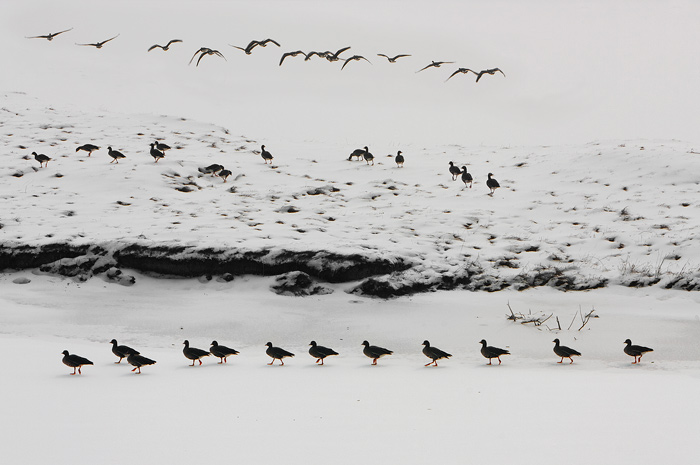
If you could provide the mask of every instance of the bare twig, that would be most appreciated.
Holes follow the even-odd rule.
[[[572,321],[567,329],[568,330],[570,330],[576,318],[576,316],[578,312],[576,313],[575,314],[572,320]]]

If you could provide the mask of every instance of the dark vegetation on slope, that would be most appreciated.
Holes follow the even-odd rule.
[[[457,289],[493,292],[508,288],[522,290],[534,287],[549,286],[563,291],[588,290],[608,286],[607,278],[580,275],[574,266],[537,268],[514,276],[505,277],[487,272],[476,262],[468,263],[457,272],[431,269],[429,264],[411,261],[401,257],[381,258],[375,255],[347,254],[323,251],[258,250],[254,251],[176,246],[116,245],[78,245],[55,243],[38,246],[0,244],[0,271],[37,269],[41,272],[69,277],[81,281],[97,275],[108,281],[126,285],[135,284],[135,277],[124,273],[125,269],[158,276],[200,277],[230,281],[242,275],[278,276],[270,290],[283,295],[300,296],[330,293],[333,289],[323,284],[358,282],[347,292],[386,299],[419,293]],[[679,275],[671,279],[648,281],[642,285],[661,285],[667,289],[700,290],[700,277]],[[621,277],[619,284],[640,288],[640,280]]]

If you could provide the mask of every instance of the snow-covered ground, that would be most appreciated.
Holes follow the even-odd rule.
[[[134,286],[118,286],[98,276],[83,282],[30,269],[0,274],[0,353],[5,354],[0,430],[0,452],[7,463],[184,463],[228,460],[243,463],[545,463],[690,464],[698,461],[693,439],[699,435],[700,296],[666,287],[697,287],[699,276],[700,143],[697,138],[700,70],[690,57],[698,56],[700,6],[693,2],[449,2],[289,1],[179,2],[10,0],[0,3],[0,50],[5,61],[0,81],[0,240],[3,249],[61,243],[115,248],[131,244],[229,250],[327,251],[407,261],[412,268],[384,280],[435,282],[474,266],[512,285],[502,292],[434,292],[384,301],[349,293],[359,282],[326,284],[334,293],[297,299],[268,292],[275,278],[244,276],[233,279],[160,279],[134,272]],[[183,339],[205,349],[213,339],[242,351],[224,366],[207,359],[201,367],[189,367],[181,352]],[[553,272],[603,289],[566,293],[549,287],[516,291],[536,273]],[[108,343],[113,337],[158,361],[138,376],[115,362]],[[286,51],[335,50],[347,46],[372,62],[333,63],[280,57]],[[481,339],[511,350],[501,366],[488,366],[477,350]],[[341,353],[319,368],[305,352],[312,339]],[[95,362],[76,377],[59,361],[65,348]],[[282,367],[265,365],[267,340],[297,354]],[[396,351],[373,368],[359,346],[364,339]],[[420,350],[425,339],[454,356],[429,369]],[[584,353],[573,365],[555,363],[553,338]],[[552,316],[539,328],[507,320],[508,304],[517,312]],[[636,366],[621,350],[626,339],[655,348]],[[467,166],[476,179],[471,190],[448,174],[448,161]],[[444,82],[456,68],[501,68],[507,76],[458,75]],[[281,42],[246,54],[229,46],[269,37]],[[156,165],[147,150],[155,138],[174,147]],[[346,160],[352,150],[367,145],[375,156],[375,165]],[[233,172],[226,183],[197,169],[218,162]],[[202,46],[220,50],[227,59],[206,55],[198,66],[186,64]],[[490,197],[484,181],[490,171],[502,186]],[[147,48],[174,38],[184,40],[166,52]],[[119,164],[109,164],[108,145],[127,155]],[[87,142],[103,147],[91,156],[74,150]],[[77,46],[119,35],[101,49]],[[53,158],[44,169],[30,155],[35,151]],[[24,38],[74,28],[52,40]],[[456,63],[416,73],[434,59]],[[390,64],[376,53],[413,55]],[[275,161],[266,166],[258,153],[264,143]],[[398,149],[407,157],[403,169],[392,162]],[[596,314],[580,332],[580,313]]]
[[[2,427],[3,456],[13,463],[163,463],[221,460],[260,464],[283,460],[289,463],[413,463],[436,462],[543,463],[694,463],[700,404],[696,396],[700,385],[698,293],[664,292],[616,288],[574,293],[545,289],[493,293],[443,292],[379,302],[338,292],[320,297],[296,298],[278,296],[265,290],[270,278],[247,278],[228,283],[162,280],[142,277],[129,289],[94,279],[84,283],[22,272],[33,281],[25,285],[11,284],[14,275],[0,277],[2,329],[0,348],[6,360]],[[208,358],[201,366],[191,367],[181,352],[183,339],[206,349],[213,338],[242,352],[223,366]],[[113,337],[158,362],[137,375],[130,372],[131,366],[115,365],[108,341]],[[508,301],[515,312],[550,312],[561,320],[562,331],[541,330],[506,320]],[[511,351],[500,366],[488,366],[478,351],[481,338]],[[96,365],[83,368],[83,376],[70,376],[71,369],[59,363],[64,349],[90,358]],[[264,343],[269,340],[297,355],[283,366],[267,366]],[[572,364],[557,365],[551,342],[556,337],[584,354]],[[454,356],[437,367],[426,367],[421,344],[426,339]],[[637,366],[621,350],[627,337],[655,349]],[[321,368],[306,352],[312,339],[339,351]],[[360,352],[363,339],[395,351],[375,366]],[[585,312],[595,308],[597,315],[580,332],[579,307]]]

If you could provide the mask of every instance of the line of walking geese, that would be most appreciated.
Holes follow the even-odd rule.
[[[197,361],[202,366],[202,358],[212,355],[220,359],[219,364],[227,363],[227,356],[238,355],[239,351],[219,344],[213,340],[209,351],[189,346],[189,340],[184,341],[183,355],[192,362],[193,367]],[[141,355],[139,351],[125,345],[119,345],[115,338],[111,340],[113,354],[120,359],[114,363],[120,363],[125,357],[128,363],[134,367],[131,371],[140,374],[143,366],[154,365],[156,361]],[[430,361],[425,366],[438,366],[438,360],[450,358],[452,355],[431,345],[429,341],[424,340],[422,352]],[[75,370],[70,375],[81,374],[81,367],[87,365],[94,365],[91,361],[83,357],[64,350],[62,362]],[[314,341],[310,341],[308,354],[317,360],[314,362],[323,366],[325,358],[339,354],[333,349],[319,345]],[[372,360],[372,365],[376,365],[379,358],[394,354],[391,350],[370,344],[366,339],[363,343],[363,354]],[[500,366],[501,362],[500,356],[510,355],[509,350],[487,345],[486,339],[480,341],[482,355],[489,360],[488,365],[492,365],[492,359],[497,359]],[[640,363],[643,354],[654,351],[650,348],[632,344],[630,339],[626,339],[623,352],[634,358],[633,364]],[[273,360],[267,365],[273,365],[275,360],[279,360],[281,365],[284,365],[283,358],[294,357],[293,353],[267,342],[266,354]],[[558,363],[563,363],[564,358],[568,358],[573,365],[573,356],[581,356],[580,352],[565,346],[561,346],[558,338],[553,340],[554,344],[553,352],[562,359]]]
[[[351,62],[363,60],[371,64],[369,60],[361,55],[355,55],[345,58],[339,56],[352,47],[348,46],[333,52],[328,50],[323,52],[313,51],[305,52],[300,50],[285,52],[280,59],[279,66],[289,57],[304,56],[304,61],[308,61],[314,56],[333,62],[343,61],[342,70]],[[494,75],[500,72],[505,78],[505,73],[498,68],[494,68],[477,71],[467,68],[459,68],[447,78],[446,82],[456,75],[472,73],[476,76],[476,83],[485,75]],[[256,47],[265,47],[271,43],[281,48],[277,41],[268,38],[263,40],[252,40],[245,47],[229,44],[233,48],[243,51],[247,55],[251,55]],[[205,56],[217,56],[227,60],[220,51],[206,47],[202,47],[197,50],[189,61],[190,66],[197,57],[196,67]],[[155,44],[148,48],[148,52],[159,48],[164,51],[168,51],[172,45],[184,42],[179,39],[172,39],[165,45]],[[48,34],[26,37],[30,39],[44,39],[51,41],[57,36],[73,29],[74,28]],[[109,42],[117,38],[119,34],[108,39],[93,43],[75,43],[80,46],[90,46],[100,49]],[[398,59],[413,56],[409,54],[399,54],[391,56],[378,52],[377,56],[383,57],[390,63],[396,63]],[[418,73],[430,68],[438,68],[446,64],[455,64],[451,61],[432,61],[431,63],[415,72]]]

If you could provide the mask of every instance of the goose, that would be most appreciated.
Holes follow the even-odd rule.
[[[623,350],[628,355],[634,357],[634,362],[632,364],[641,363],[641,359],[643,355],[648,352],[652,352],[653,349],[646,347],[638,345],[632,345],[631,340],[627,338],[624,342],[626,345]]]
[[[388,61],[390,63],[396,63],[396,60],[403,57],[409,57],[412,55],[406,54],[400,54],[393,57],[390,57],[384,54],[377,54],[378,56],[385,57]]]
[[[114,150],[113,151],[111,147],[112,146],[108,147],[108,155],[113,158],[112,162],[110,162],[110,164],[114,162],[118,164],[118,160],[120,159],[127,158],[121,152]]]
[[[362,344],[364,346],[363,350],[363,354],[372,359],[373,359],[372,365],[377,365],[377,360],[382,357],[386,355],[392,355],[393,351],[378,346],[370,345],[366,339]]]
[[[170,46],[175,43],[179,43],[183,42],[182,40],[178,39],[172,39],[164,46],[157,44],[155,44],[148,48],[148,52],[149,52],[157,48],[161,48],[164,51],[168,51]]]
[[[475,75],[478,74],[474,71],[470,69],[466,68],[460,68],[454,72],[447,78],[445,82],[449,81],[452,77],[460,73],[465,74],[469,73],[470,72],[474,73]]]
[[[233,173],[229,170],[227,169],[223,169],[218,172],[218,176],[224,180],[224,184],[226,181],[226,179]]]
[[[338,56],[352,47],[349,46],[341,48],[334,53],[327,51],[323,53],[323,57],[327,59],[330,62],[335,62],[340,60],[341,58]]]
[[[461,170],[456,166],[454,164],[451,160],[449,163],[449,171],[452,176],[454,182],[461,173]]]
[[[350,162],[354,156],[355,157],[359,160],[362,159],[365,153],[368,153],[368,147],[366,146],[362,149],[355,149],[350,155],[348,159]]]
[[[425,340],[423,343],[424,347],[421,352],[433,361],[425,365],[426,367],[430,365],[438,366],[437,361],[438,360],[451,357],[452,355],[437,348],[430,345],[429,341]]]
[[[194,59],[198,54],[200,55],[195,65],[198,66],[202,58],[207,55],[215,55],[223,58],[227,61],[223,54],[217,50],[211,49],[206,47],[202,47],[197,51],[195,53],[189,62],[190,66]]]
[[[489,187],[490,191],[489,195],[493,195],[496,189],[500,187],[500,185],[496,179],[492,178],[493,174],[492,173],[488,173],[488,178],[486,183],[487,187]]]
[[[581,353],[571,348],[564,346],[560,346],[560,340],[557,338],[552,341],[556,344],[553,349],[554,353],[561,358],[560,362],[556,363],[563,363],[563,358],[569,358],[572,365],[573,361],[573,356],[581,356]]]
[[[315,363],[321,362],[320,365],[324,365],[324,359],[329,356],[340,355],[332,349],[322,346],[317,345],[316,341],[311,341],[309,345],[311,346],[309,349],[309,354],[313,357],[317,359]]]
[[[190,341],[186,340],[182,343],[184,344],[183,353],[185,357],[193,361],[191,366],[195,366],[195,361],[199,361],[199,365],[203,365],[202,364],[201,358],[207,356],[211,355],[210,352],[198,348],[190,347],[188,342]]]
[[[40,163],[40,167],[45,167],[47,166],[49,161],[53,159],[43,154],[37,154],[36,152],[32,152],[33,157],[34,156],[35,160],[39,162]]]
[[[373,167],[374,163],[374,156],[367,150],[363,153],[363,157],[369,166],[370,163],[370,161]]]
[[[119,357],[119,361],[113,362],[119,364],[122,360],[132,353],[139,354],[139,352],[132,348],[125,345],[118,345],[117,340],[113,338],[110,342],[112,345],[112,351],[115,356]]]
[[[77,44],[76,42],[76,45],[83,46],[93,46],[98,49],[100,49],[107,43],[113,40],[118,37],[119,37],[120,34],[117,35],[111,38],[100,42],[95,43],[81,44]]]
[[[471,174],[467,172],[467,170],[466,166],[463,166],[462,169],[461,176],[461,180],[465,183],[465,187],[466,187],[468,183],[470,188],[472,187],[473,179],[472,175]]]
[[[84,151],[88,152],[88,157],[90,156],[92,152],[100,149],[101,148],[92,144],[85,144],[76,148],[76,152],[80,151]]]
[[[272,164],[273,157],[271,153],[266,150],[265,149],[265,145],[261,145],[261,156],[267,165],[268,161]]]
[[[231,46],[240,50],[244,51],[246,55],[250,55],[256,46],[266,47],[268,43],[272,43],[280,47],[280,44],[274,40],[269,38],[262,41],[252,40],[246,47],[242,47],[229,44]]]
[[[309,61],[314,55],[318,56],[322,58],[325,58],[325,52],[310,51],[307,55],[306,53],[305,60],[303,61]]]
[[[483,70],[477,73],[477,77],[475,82],[478,82],[481,78],[482,76],[486,74],[493,75],[497,72],[499,72],[505,76],[505,74],[498,68],[495,68],[491,69]]]
[[[216,357],[221,358],[219,364],[227,363],[227,357],[233,355],[239,354],[239,352],[235,350],[225,346],[218,344],[216,340],[211,342],[210,353]]]
[[[37,38],[48,39],[46,40],[51,41],[58,35],[72,30],[74,28],[69,28],[71,29],[64,30],[59,32],[51,33],[45,35],[41,35],[28,37],[25,38],[32,39]]]
[[[294,357],[294,354],[283,349],[278,347],[274,347],[270,341],[266,343],[267,348],[265,353],[273,359],[268,365],[272,365],[275,359],[280,360],[282,366],[284,365],[283,358],[290,357]]]
[[[416,73],[418,73],[422,71],[432,67],[439,68],[441,65],[446,64],[452,64],[455,62],[443,62],[437,61],[439,62],[433,61],[432,62],[432,63],[417,71]]]
[[[482,339],[480,342],[482,344],[481,353],[484,357],[489,359],[488,365],[492,365],[491,360],[493,358],[497,358],[500,366],[501,362],[500,356],[505,355],[510,355],[510,351],[491,346],[487,346],[487,341]]]
[[[371,62],[364,57],[359,55],[354,55],[354,56],[347,58],[344,63],[342,67],[341,68],[341,72],[349,62],[354,61],[364,60],[371,64]]]
[[[287,56],[295,57],[301,54],[302,56],[303,54],[306,59],[306,54],[302,51],[301,50],[297,50],[297,51],[290,52],[286,52],[283,54],[279,63],[279,66],[281,66]]]
[[[164,152],[171,149],[171,147],[164,143],[160,143],[156,139],[154,143],[156,148],[157,149],[162,152]]]
[[[131,371],[133,372],[138,370],[137,374],[141,374],[141,367],[144,366],[152,365],[157,362],[141,355],[137,352],[128,355],[127,362],[134,367]]]
[[[155,147],[156,143],[151,143],[150,146],[150,154],[154,159],[156,163],[165,156],[163,152],[162,152],[156,148]]]
[[[397,165],[399,168],[403,167],[404,161],[405,161],[401,151],[398,151],[396,156],[395,157],[395,161]]]
[[[76,375],[76,369],[78,374],[81,374],[81,367],[85,365],[93,365],[93,362],[83,357],[79,356],[75,354],[70,354],[66,349],[61,353],[64,355],[62,361],[65,365],[74,368],[74,372],[70,375]]]
[[[224,169],[223,165],[217,164],[212,164],[206,167],[202,167],[198,168],[198,171],[203,174],[210,174],[213,176],[218,172]]]

